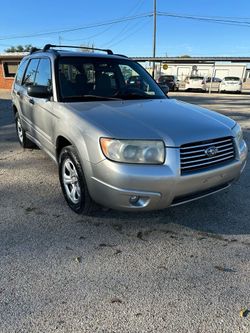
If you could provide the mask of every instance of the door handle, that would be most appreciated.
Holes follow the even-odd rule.
[[[34,100],[33,99],[29,99],[29,103],[33,105],[35,104]]]

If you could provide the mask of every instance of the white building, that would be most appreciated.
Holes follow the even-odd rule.
[[[185,64],[181,63],[174,63],[168,64],[168,69],[163,69],[164,66],[161,62],[156,65],[156,77],[166,74],[172,75],[176,75],[180,81],[183,81],[187,76],[194,75],[209,77],[213,76],[222,79],[227,76],[234,76],[239,77],[243,80],[245,80],[247,75],[247,64],[237,63],[230,63],[200,64],[191,63]]]

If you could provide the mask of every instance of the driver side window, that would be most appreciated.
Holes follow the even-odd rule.
[[[39,61],[39,59],[31,59],[26,70],[22,84],[22,85],[26,86],[30,86],[34,84],[35,76],[36,76],[36,72]]]
[[[51,69],[50,60],[45,58],[40,60],[36,73],[35,79],[34,81],[34,85],[36,85],[48,87],[48,89],[51,89],[52,87],[52,80]]]

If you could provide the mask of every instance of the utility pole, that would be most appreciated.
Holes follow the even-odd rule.
[[[153,16],[153,58],[155,58],[156,52],[156,30],[157,24],[156,20],[157,18],[156,5],[156,1],[158,0],[153,0],[154,2],[153,7],[154,5]],[[153,78],[155,78],[155,61],[153,61],[152,74]]]

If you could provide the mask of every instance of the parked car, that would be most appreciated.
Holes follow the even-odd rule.
[[[185,79],[185,89],[186,91],[191,90],[199,90],[205,92],[206,90],[206,78],[203,76],[190,76]]]
[[[211,77],[207,77],[206,80],[206,91],[209,91],[210,89],[210,84],[211,86],[211,91],[215,91],[218,92],[219,90],[220,82],[223,81],[219,78],[215,77],[212,78],[212,86],[211,83]]]
[[[234,92],[241,93],[242,91],[242,82],[240,78],[239,77],[229,76],[227,77],[225,77],[221,82],[219,88],[219,92]]]
[[[194,200],[225,189],[238,179],[246,164],[247,149],[240,126],[233,120],[217,113],[167,97],[144,68],[137,63],[125,57],[112,54],[111,50],[104,50],[109,54],[74,52],[67,52],[56,49],[56,45],[45,45],[44,50],[36,51],[24,57],[19,67],[12,90],[12,101],[18,139],[23,148],[27,148],[34,144],[43,149],[58,165],[61,188],[68,205],[74,212],[88,214],[96,203],[115,209],[140,211],[160,209]],[[126,80],[128,72],[137,73],[147,88],[135,86]]]
[[[179,81],[175,75],[161,75],[157,80],[157,82],[160,86],[167,85],[170,91],[178,91],[179,89]]]
[[[138,88],[143,90],[146,89],[147,85],[144,82],[143,78],[138,75],[133,75],[132,77],[131,75],[127,81],[127,85],[130,85],[128,86]]]
[[[166,96],[169,92],[169,89],[168,85],[164,84],[158,83],[158,85],[164,93]]]

